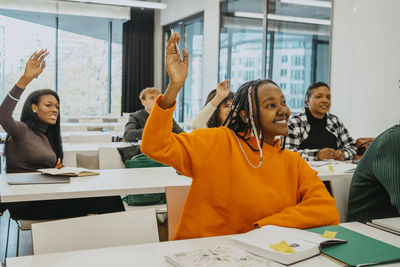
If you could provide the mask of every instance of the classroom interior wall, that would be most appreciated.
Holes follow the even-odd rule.
[[[400,0],[334,0],[333,9],[331,68],[332,113],[337,114],[345,123],[353,137],[377,136],[381,132],[395,124],[400,122],[400,32],[398,28],[400,24],[400,17],[397,13],[400,9]]]

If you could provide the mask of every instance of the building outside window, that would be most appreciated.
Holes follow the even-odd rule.
[[[62,117],[75,116],[99,116],[109,113],[119,115],[121,111],[121,88],[122,78],[121,74],[122,58],[122,26],[123,20],[80,16],[48,14],[45,13],[0,9],[0,102],[14,85],[23,73],[26,61],[35,50],[48,49],[50,53],[46,60],[46,68],[39,78],[33,80],[24,93],[16,108],[14,115],[19,118],[25,98],[34,90],[48,88],[57,91],[60,96]]]
[[[221,2],[220,50],[219,65],[219,81],[223,80],[225,75],[231,78],[231,89],[235,91],[245,82],[251,79],[261,79],[268,78],[282,85],[281,88],[293,113],[301,112],[304,107],[304,95],[307,88],[312,82],[321,81],[329,83],[330,63],[330,45],[329,45],[331,0],[304,1],[292,0],[255,0],[251,1],[241,0],[226,0]],[[254,65],[250,67],[239,63],[253,61]],[[237,69],[243,70],[243,72],[237,71]]]

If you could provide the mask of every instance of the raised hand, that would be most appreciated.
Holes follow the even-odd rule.
[[[176,97],[183,86],[186,79],[188,73],[188,69],[189,57],[185,47],[182,51],[183,59],[181,62],[179,59],[177,47],[176,43],[178,43],[181,37],[175,32],[170,38],[167,45],[166,52],[166,66],[167,70],[170,80],[168,87],[165,93],[162,97],[160,103],[159,101],[159,106],[164,109],[171,108],[174,104]]]
[[[210,101],[213,106],[216,107],[229,95],[230,89],[229,83],[229,79],[225,79],[227,80],[222,81],[217,85],[216,94],[214,98]]]
[[[176,44],[180,42],[180,36],[175,32],[170,38],[167,45],[166,52],[166,66],[167,70],[170,80],[170,85],[175,87],[179,87],[180,90],[186,79],[188,71],[188,61],[189,59],[188,54],[185,48],[182,51],[183,57],[183,61],[180,61],[179,57],[178,48]]]
[[[19,88],[23,89],[35,78],[42,73],[46,65],[45,59],[46,57],[49,53],[46,48],[39,51],[39,52],[35,51],[30,57],[27,62],[25,67],[25,71],[23,75],[18,82],[17,85]]]

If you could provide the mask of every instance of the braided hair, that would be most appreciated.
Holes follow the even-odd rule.
[[[231,109],[223,125],[225,125],[234,132],[236,136],[243,140],[253,151],[256,152],[260,150],[254,147],[248,142],[252,135],[257,135],[261,141],[261,149],[263,145],[264,134],[261,127],[260,110],[258,95],[258,91],[260,86],[266,84],[272,84],[279,87],[276,83],[271,80],[267,79],[259,79],[257,80],[249,81],[240,86],[236,93],[232,103]],[[256,127],[252,127],[252,120],[254,123],[254,116],[251,118],[253,111],[249,109],[255,104],[256,110],[256,114],[257,124],[258,129],[252,130]],[[244,122],[240,116],[240,111],[243,110],[246,112],[246,118]],[[285,148],[286,137],[284,137],[281,147],[282,151]],[[249,94],[252,95],[250,99],[254,99],[254,103],[249,102]]]

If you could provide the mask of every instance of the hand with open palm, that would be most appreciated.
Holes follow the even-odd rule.
[[[46,63],[45,61],[46,57],[49,53],[46,48],[39,51],[39,52],[35,51],[29,58],[27,62],[25,67],[25,71],[23,75],[18,82],[17,85],[19,88],[23,89],[35,78],[42,73],[45,67],[46,67]]]

